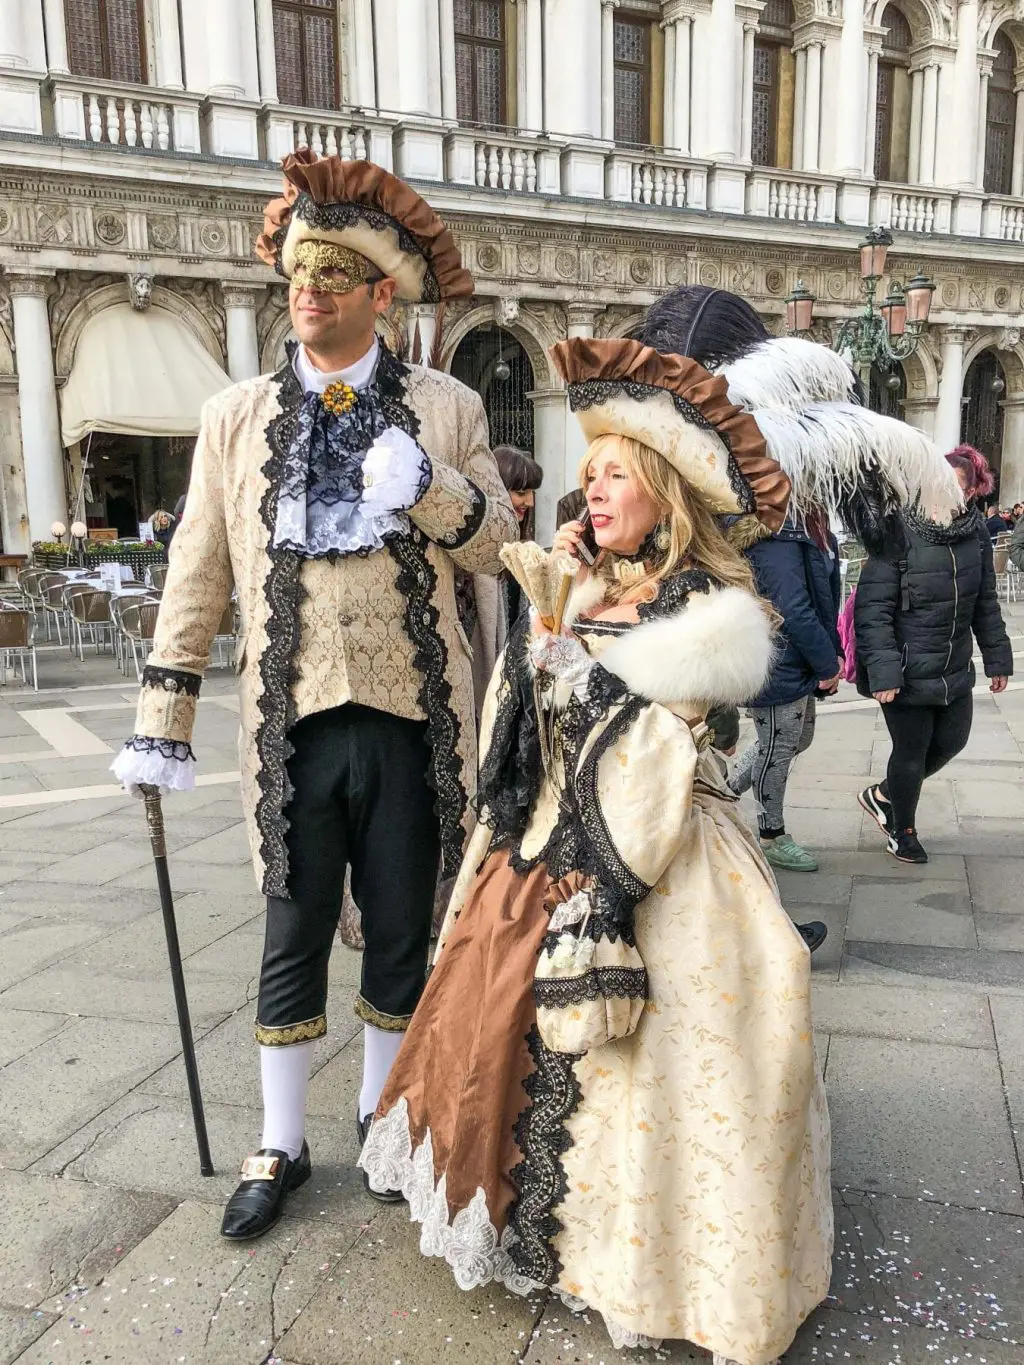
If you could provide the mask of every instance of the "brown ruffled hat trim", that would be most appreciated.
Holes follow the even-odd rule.
[[[638,386],[663,390],[694,410],[723,438],[737,472],[751,493],[756,517],[769,531],[777,531],[784,522],[790,498],[790,482],[778,464],[767,455],[765,439],[752,415],[729,401],[726,378],[712,374],[692,358],[675,355],[664,355],[634,339],[577,338],[555,344],[549,352],[560,375],[570,388],[590,382]]]
[[[462,267],[460,253],[452,234],[430,205],[402,180],[369,161],[345,161],[336,155],[319,157],[306,146],[283,158],[282,168],[285,179],[283,195],[266,205],[263,232],[256,241],[255,252],[265,263],[280,271],[280,248],[299,195],[304,193],[316,204],[352,204],[362,206],[372,213],[383,214],[394,223],[400,236],[412,239],[437,287],[430,291],[435,301],[467,297],[475,291],[471,275]]]

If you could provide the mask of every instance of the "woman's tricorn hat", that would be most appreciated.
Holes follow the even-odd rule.
[[[304,241],[321,241],[350,249],[366,258],[384,274],[396,279],[398,297],[409,302],[435,302],[472,295],[473,279],[462,266],[459,250],[449,229],[422,197],[396,176],[369,161],[345,161],[336,155],[321,157],[303,147],[283,160],[284,194],[267,205],[263,230],[254,248],[261,259],[288,279],[292,276],[296,248]]]
[[[765,439],[752,416],[729,400],[726,381],[688,357],[663,354],[635,340],[578,338],[558,343],[549,350],[555,367],[568,386],[570,404],[589,443],[605,433],[631,437],[656,451],[702,496],[714,514],[744,517],[751,540],[779,529],[785,520],[791,487],[779,464],[767,454]]]

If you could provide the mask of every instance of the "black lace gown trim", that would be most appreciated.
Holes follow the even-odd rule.
[[[294,792],[286,768],[293,749],[287,735],[296,717],[293,695],[294,663],[300,640],[299,612],[305,591],[300,580],[302,559],[292,551],[273,547],[280,487],[288,452],[294,443],[303,394],[290,360],[277,374],[279,412],[269,423],[264,434],[270,451],[262,471],[269,484],[260,504],[260,515],[267,531],[270,568],[263,585],[268,606],[267,643],[259,662],[262,692],[257,704],[260,717],[255,736],[259,793],[255,813],[264,868],[263,894],[289,900],[286,834],[290,823],[284,813]]]
[[[399,568],[396,584],[405,601],[404,628],[414,648],[414,664],[421,676],[418,702],[427,719],[430,748],[428,779],[437,796],[436,809],[440,823],[441,876],[455,877],[461,863],[464,841],[463,823],[469,797],[463,781],[459,749],[461,722],[451,703],[452,688],[448,678],[448,649],[439,630],[440,614],[435,602],[437,575],[427,556],[429,540],[415,525],[408,534],[386,538],[386,546]],[[417,440],[420,420],[405,401],[406,368],[383,346],[376,379],[388,422]]]
[[[200,694],[202,679],[201,675],[182,670],[167,668],[154,665],[146,665],[143,671],[142,686],[167,692],[172,694],[186,695],[197,699]]]
[[[653,602],[637,604],[637,612],[640,622],[675,616],[681,611],[691,593],[696,592],[706,594],[719,585],[705,570],[684,569],[660,581],[658,596]]]
[[[576,978],[536,979],[533,987],[535,1003],[540,1008],[565,1008],[600,999],[633,999],[646,1000],[648,996],[648,978],[645,968],[607,967],[592,969]]]
[[[756,497],[750,484],[740,470],[733,454],[728,435],[717,427],[696,407],[679,395],[661,387],[625,380],[588,380],[569,386],[569,400],[571,412],[582,411],[606,402],[623,392],[638,402],[650,401],[658,395],[667,394],[678,412],[690,424],[713,433],[722,441],[727,453],[728,474],[730,486],[743,513],[756,512]]]
[[[522,1158],[509,1174],[517,1193],[507,1218],[514,1235],[509,1253],[517,1271],[537,1283],[549,1285],[555,1282],[563,1269],[551,1243],[564,1226],[553,1212],[568,1193],[568,1183],[561,1157],[573,1144],[566,1125],[581,1103],[581,1087],[573,1069],[580,1056],[554,1053],[545,1047],[535,1027],[526,1038],[535,1069],[522,1083],[529,1102],[517,1118],[513,1136]]]
[[[190,743],[186,742],[132,735],[123,745],[124,750],[139,753],[158,753],[162,758],[184,762],[189,760],[196,762],[196,757]]]

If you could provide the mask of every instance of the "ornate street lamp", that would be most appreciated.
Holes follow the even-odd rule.
[[[869,231],[860,247],[860,263],[864,308],[857,316],[843,321],[832,345],[836,351],[847,355],[867,388],[873,367],[895,379],[892,389],[899,387],[899,378],[892,373],[894,366],[908,359],[916,350],[928,320],[935,284],[919,271],[905,287],[895,280],[891,283],[888,295],[880,305],[876,304],[878,288],[884,273],[888,251],[894,241],[888,228],[880,227]],[[786,300],[787,331],[791,334],[808,332],[812,326],[814,298],[800,281]]]

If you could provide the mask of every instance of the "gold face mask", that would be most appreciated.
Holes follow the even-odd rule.
[[[319,292],[338,294],[346,294],[381,278],[380,272],[367,258],[350,249],[322,241],[308,240],[297,245],[294,255],[295,262],[290,282],[291,290],[306,288]]]

